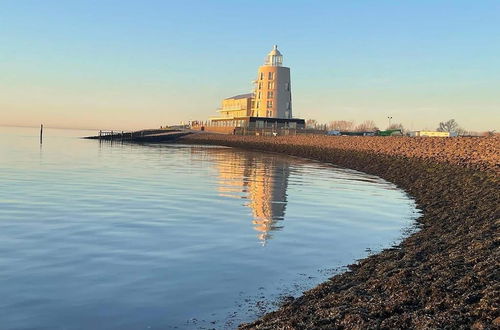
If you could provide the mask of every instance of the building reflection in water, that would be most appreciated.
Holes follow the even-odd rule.
[[[275,155],[225,148],[209,148],[199,149],[193,148],[194,153],[204,153],[210,160],[214,162],[218,172],[218,191],[221,196],[246,200],[244,205],[250,208],[253,216],[253,227],[258,233],[258,237],[264,245],[272,236],[272,232],[280,230],[283,226],[281,223],[285,215],[287,199],[287,188],[290,169],[287,161],[280,157]]]

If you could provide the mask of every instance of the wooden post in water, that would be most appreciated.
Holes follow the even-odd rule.
[[[43,142],[43,124],[41,124],[40,129],[40,144],[44,143]]]

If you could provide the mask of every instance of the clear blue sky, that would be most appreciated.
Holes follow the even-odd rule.
[[[465,128],[473,130],[500,129],[500,1],[237,1],[144,1],[108,0],[64,1],[0,0],[0,125],[36,125],[43,121],[47,126],[104,128],[143,128],[196,119],[203,120],[214,114],[222,98],[250,91],[258,68],[273,44],[277,44],[284,55],[284,65],[291,67],[294,115],[326,122],[332,120],[374,120],[381,127],[385,126],[389,115],[409,128],[436,128],[438,122],[454,118]]]

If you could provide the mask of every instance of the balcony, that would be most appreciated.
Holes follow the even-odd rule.
[[[234,111],[238,111],[247,110],[247,108],[240,105],[236,106],[233,106],[221,108],[217,108],[217,112],[223,112]]]

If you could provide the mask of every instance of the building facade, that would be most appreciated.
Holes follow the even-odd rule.
[[[272,127],[303,128],[303,120],[293,119],[292,106],[290,68],[283,66],[283,56],[275,45],[266,57],[264,65],[260,66],[257,73],[257,78],[254,82],[254,88],[252,93],[237,95],[223,100],[217,116],[211,117],[206,129],[213,127],[226,129],[212,129],[218,131],[224,131],[231,132],[230,128],[243,127]]]
[[[449,137],[454,135],[449,132],[429,131],[413,131],[408,134],[412,137]]]
[[[283,61],[283,57],[275,45],[272,51],[268,54],[264,65],[259,67],[254,92],[255,101],[252,115],[256,117],[279,118],[288,119],[292,118],[292,106],[291,89],[290,68],[282,66]]]
[[[212,126],[229,127],[243,127],[248,118],[251,117],[253,105],[254,105],[254,97],[252,92],[248,94],[243,94],[224,99],[222,102],[222,106],[216,111],[219,113],[217,117],[213,117],[210,119]]]

